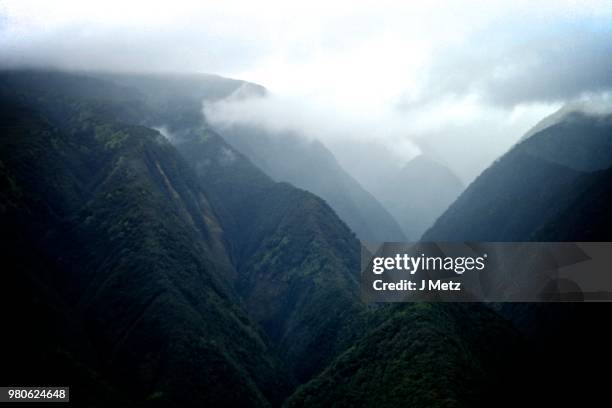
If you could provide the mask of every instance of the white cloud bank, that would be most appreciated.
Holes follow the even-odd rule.
[[[294,129],[330,144],[345,166],[351,164],[343,145],[349,142],[373,143],[389,151],[394,159],[406,160],[420,150],[436,153],[468,181],[540,119],[570,101],[583,100],[609,92],[612,88],[612,2],[606,1],[456,1],[402,2],[388,0],[287,2],[283,1],[126,1],[108,0],[103,2],[6,0],[0,2],[0,61],[3,66],[48,66],[72,69],[104,69],[128,71],[174,71],[215,73],[260,83],[272,91],[269,98],[228,102],[209,108],[208,115],[218,123],[240,121],[258,124],[273,129]]]

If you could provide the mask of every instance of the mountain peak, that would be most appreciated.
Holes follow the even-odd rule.
[[[599,103],[574,102],[565,105],[550,115],[542,119],[521,137],[520,142],[529,138],[541,131],[562,122],[567,122],[585,120],[611,120],[612,116],[612,108],[609,104]]]

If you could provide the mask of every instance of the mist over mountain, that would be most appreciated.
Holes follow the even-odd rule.
[[[167,95],[160,84],[132,88],[123,76],[116,81],[106,76],[33,71],[13,71],[0,74],[2,142],[0,146],[0,223],[11,239],[2,247],[7,273],[2,295],[4,316],[14,329],[4,337],[10,346],[3,355],[5,381],[66,382],[83,393],[73,396],[75,402],[93,406],[121,405],[212,406],[279,406],[286,399],[290,405],[312,404],[332,394],[320,386],[344,359],[368,353],[374,342],[391,334],[405,322],[407,328],[417,321],[420,329],[405,339],[407,343],[447,326],[460,325],[465,318],[489,332],[491,347],[481,350],[475,337],[458,326],[445,331],[444,338],[475,350],[469,360],[446,360],[446,353],[430,353],[433,346],[412,349],[419,364],[403,365],[406,360],[391,352],[363,366],[368,377],[374,376],[384,361],[397,366],[402,385],[396,391],[404,396],[437,377],[447,385],[410,397],[417,404],[450,399],[463,403],[480,401],[503,385],[503,371],[512,367],[511,361],[490,362],[504,344],[521,342],[503,319],[479,304],[473,308],[400,306],[370,308],[359,300],[359,241],[323,199],[291,185],[274,181],[206,124],[202,116],[193,115],[193,96]],[[382,377],[367,388],[384,395],[392,390]],[[150,125],[163,122],[173,132],[172,144]],[[419,381],[429,367],[446,365],[450,368]],[[223,80],[212,88],[234,90],[242,84]],[[199,78],[191,78],[198,93],[206,93],[210,77],[197,87]],[[454,374],[461,371],[467,382],[454,382]],[[30,325],[31,319],[43,319],[44,324]],[[350,394],[355,383],[343,385]],[[175,106],[171,117],[164,107]]]
[[[357,325],[364,309],[358,298],[357,276],[360,242],[324,201],[311,194],[285,183],[275,183],[212,131],[196,132],[187,134],[176,142],[176,147],[192,166],[214,199],[213,206],[219,215],[238,275],[234,284],[249,314],[260,324],[271,340],[276,352],[289,368],[291,375],[301,382],[317,372],[356,335]]]
[[[262,170],[277,181],[286,181],[320,196],[327,201],[340,217],[362,239],[373,241],[402,241],[405,237],[398,224],[382,205],[341,168],[331,152],[321,143],[291,134],[270,134],[263,129],[251,126],[229,126],[217,125],[226,139],[244,153]],[[133,89],[142,94],[146,103],[155,108],[156,115],[147,119],[147,125],[154,127],[171,140],[178,137],[188,129],[211,125],[202,111],[202,105],[219,101],[263,97],[267,91],[260,85],[204,74],[195,75],[171,74],[146,74],[96,73],[95,76]]]
[[[0,141],[1,321],[0,387],[70,387],[70,404],[81,407],[262,407],[434,407],[607,406],[610,399],[606,370],[612,363],[609,302],[578,302],[612,297],[604,288],[565,279],[563,273],[596,264],[574,241],[596,241],[586,247],[608,247],[612,217],[612,1],[602,0],[400,2],[391,0],[281,2],[276,0],[175,1],[139,0],[74,1],[4,0],[0,2]],[[370,302],[362,268],[383,263],[382,279],[401,275],[400,258],[378,257],[369,241],[426,241],[446,256],[446,247],[461,247],[459,253],[431,274],[427,254],[413,254],[412,282],[429,289],[432,301],[407,303]],[[519,295],[521,280],[533,278],[533,263],[542,268],[533,288],[546,303],[454,302],[473,293],[468,281],[484,291]],[[507,258],[474,253],[474,247],[509,241],[519,249]],[[532,258],[530,248],[549,246],[548,242],[567,242],[562,251]],[[386,289],[402,297],[411,288],[402,283]],[[467,274],[473,254],[483,267]],[[497,273],[500,258],[508,273]]]
[[[361,239],[373,242],[417,240],[458,195],[463,188],[461,181],[444,165],[421,154],[400,166],[406,153],[394,152],[377,143],[328,141],[341,158],[348,171],[342,167],[334,155],[315,135],[319,134],[316,123],[304,129],[305,135],[300,131],[292,131],[284,125],[275,126],[257,122],[248,109],[266,103],[266,98],[243,93],[231,95],[226,99],[204,105],[205,116],[222,132],[227,140],[244,153],[259,167],[276,180],[289,182],[323,197]],[[356,177],[364,183],[365,190],[356,179]]]
[[[593,172],[609,168],[612,164],[612,140],[610,136],[612,129],[609,115],[595,116],[578,112],[572,112],[520,142],[480,175],[423,236],[424,240],[464,240],[515,241],[523,240],[539,228],[545,226],[556,213],[552,209],[561,210],[582,194],[582,187],[591,176],[597,176]]]
[[[380,180],[379,182],[386,191],[382,192],[380,196],[382,201],[392,214],[400,223],[406,235],[413,241],[418,240],[421,236],[461,193],[464,187],[459,179],[450,169],[436,161],[424,155],[420,155],[410,161],[393,177],[388,180]]]
[[[561,114],[541,121],[546,124],[530,134],[481,174],[423,236],[423,240],[503,241],[609,241],[610,203],[610,182],[612,128],[609,114],[589,114],[579,111],[565,111]],[[579,391],[580,395],[572,393],[566,397],[550,397],[552,401],[580,402],[585,391],[600,395],[603,386],[596,376],[564,376],[561,372],[585,372],[593,361],[609,365],[608,343],[609,335],[601,326],[611,311],[607,303],[595,308],[585,304],[521,304],[508,303],[494,307],[525,335],[543,364],[532,372],[541,387],[558,386]],[[502,285],[508,282],[492,276],[493,284]],[[519,279],[522,272],[519,268],[511,279]],[[568,350],[581,350],[575,353]]]
[[[3,357],[8,369],[3,372],[3,380],[48,382],[61,381],[82,385],[83,394],[76,400],[91,405],[119,404],[137,401],[164,401],[168,405],[215,404],[224,401],[239,405],[266,406],[268,399],[278,400],[288,386],[279,361],[271,352],[265,335],[241,309],[231,281],[235,273],[220,230],[219,221],[194,173],[169,143],[155,130],[116,120],[127,105],[134,108],[128,116],[142,111],[142,106],[134,106],[133,91],[88,77],[49,73],[4,73],[1,78],[3,122],[2,161],[3,176],[2,229],[15,238],[2,247],[7,260],[8,293],[3,293],[4,311],[13,310],[6,318],[15,323],[15,334],[5,337],[12,350]],[[214,375],[220,382],[207,386],[199,382]],[[44,325],[29,324],[34,317],[47,316]],[[240,392],[226,398],[230,389]]]
[[[394,241],[403,241],[406,237],[396,221],[371,193],[367,191],[339,165],[333,154],[319,140],[310,140],[294,133],[270,134],[263,129],[244,126],[223,127],[222,131],[226,139],[239,150],[243,152],[260,168],[277,181],[287,181],[298,187],[309,191],[325,199],[338,215],[356,234],[362,240],[375,242]]]

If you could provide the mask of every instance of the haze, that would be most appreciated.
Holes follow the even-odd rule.
[[[203,108],[206,115],[219,127],[238,122],[263,126],[280,134],[287,130],[322,140],[336,155],[342,164],[363,183],[363,166],[381,164],[399,166],[421,151],[437,157],[468,182],[540,120],[568,103],[609,105],[612,88],[612,3],[604,1],[574,2],[440,2],[413,2],[369,1],[252,2],[246,1],[203,2],[107,1],[102,2],[17,0],[0,2],[0,62],[5,67],[36,67],[84,70],[205,72],[257,82],[271,91],[267,98],[239,98]]]

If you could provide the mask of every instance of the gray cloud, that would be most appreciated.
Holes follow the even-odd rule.
[[[532,125],[564,104],[612,90],[612,4],[608,1],[482,1],[400,2],[389,0],[339,1],[315,0],[300,3],[236,0],[209,2],[178,0],[173,2],[109,0],[97,3],[65,0],[44,3],[31,0],[6,0],[0,3],[0,66],[50,66],[58,68],[134,71],[173,71],[214,73],[258,82],[271,90],[270,97],[211,106],[210,116],[217,122],[246,122],[271,129],[296,131],[335,147],[339,157],[346,143],[362,143],[364,161],[374,142],[401,163],[420,150],[435,152],[453,166],[467,181],[522,136]]]
[[[517,49],[515,53],[516,58],[525,58],[528,62],[525,66],[509,73],[506,77],[491,77],[484,86],[487,97],[491,101],[505,105],[512,105],[524,102],[541,101],[545,102],[564,101],[576,98],[585,93],[606,91],[612,88],[612,32],[589,35],[578,34],[575,38],[562,38],[556,41],[552,38],[549,43],[543,43],[537,48],[533,48],[522,56]]]
[[[75,69],[133,71],[162,71],[193,72],[204,71],[215,72],[238,67],[244,64],[245,59],[252,58],[255,53],[260,52],[256,45],[239,38],[234,41],[220,42],[218,38],[207,32],[204,27],[192,26],[136,30],[124,27],[94,30],[86,23],[73,23],[68,26],[56,29],[51,32],[35,33],[28,38],[3,38],[4,45],[0,48],[0,57],[3,66],[32,66],[36,67],[45,66],[68,69]]]
[[[601,21],[581,21],[579,26],[559,24],[541,27],[541,21],[510,21],[472,33],[467,46],[439,49],[424,78],[426,93],[417,97],[408,96],[401,98],[398,104],[400,109],[411,109],[416,105],[432,103],[442,98],[474,95],[485,103],[507,108],[526,103],[541,103],[568,102],[588,93],[604,92],[612,89],[612,25],[600,28]]]
[[[81,2],[62,0],[47,5],[27,0],[8,0],[0,4],[0,65],[50,66],[75,69],[103,69],[137,71],[195,71],[244,76],[249,80],[262,82],[280,92],[303,83],[303,87],[337,94],[346,93],[353,80],[361,80],[359,88],[375,82],[379,93],[387,92],[405,108],[475,94],[484,102],[508,107],[531,102],[556,102],[574,98],[585,92],[603,91],[612,88],[612,5],[595,1],[578,4],[562,1],[550,2],[444,2],[445,7],[396,4],[392,2],[366,1],[357,5],[342,2],[332,5],[324,1],[289,6],[268,1],[256,6],[247,1],[228,0],[226,4],[208,5],[180,0],[174,3],[112,1],[88,6]],[[397,88],[397,92],[389,91],[385,88]]]

